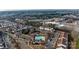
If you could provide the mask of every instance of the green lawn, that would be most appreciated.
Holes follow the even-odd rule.
[[[78,38],[76,45],[76,48],[79,49],[79,35]]]

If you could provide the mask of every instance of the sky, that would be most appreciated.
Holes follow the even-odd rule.
[[[79,9],[79,1],[77,0],[0,0],[0,11],[11,10],[21,10],[26,9],[24,10],[33,9]]]

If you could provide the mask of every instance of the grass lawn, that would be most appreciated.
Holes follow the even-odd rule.
[[[76,48],[79,49],[79,35],[78,38],[76,45]]]

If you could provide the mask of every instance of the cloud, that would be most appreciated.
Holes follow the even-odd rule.
[[[0,10],[13,10],[26,9],[78,9],[79,8],[78,4],[79,6],[78,0],[0,0]]]

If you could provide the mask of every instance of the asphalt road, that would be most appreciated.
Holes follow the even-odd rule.
[[[54,35],[54,36],[51,41],[49,39],[46,45],[46,48],[49,49],[54,48],[53,45],[55,45],[56,42],[60,34],[59,32],[55,32]]]

